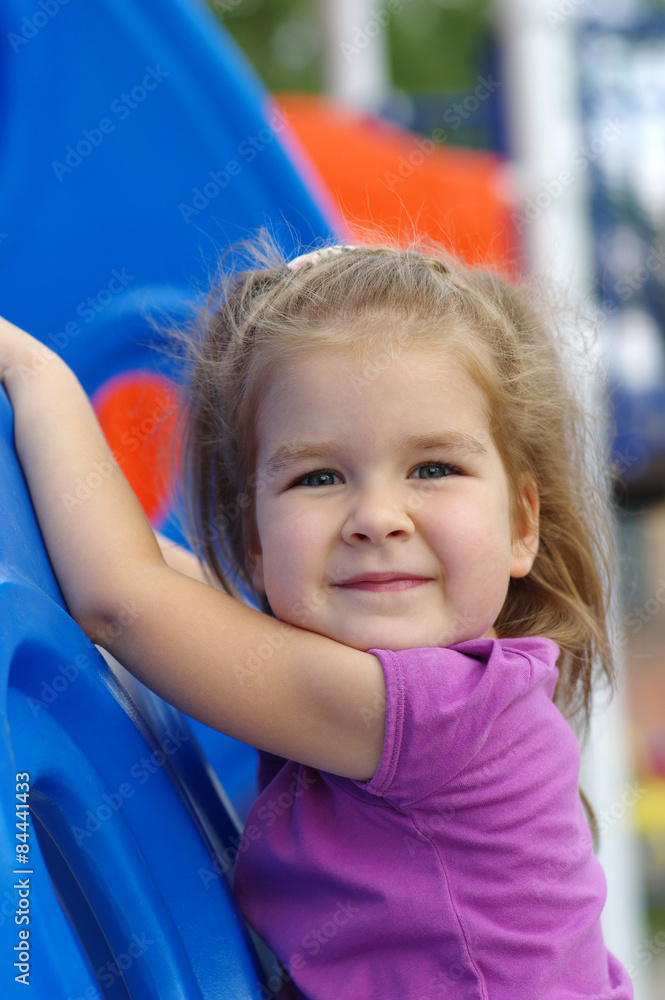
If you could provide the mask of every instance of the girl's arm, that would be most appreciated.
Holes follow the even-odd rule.
[[[174,542],[159,532],[154,532],[163,557],[169,567],[191,578],[214,587],[220,587],[212,575],[206,572],[206,568],[202,566],[196,556],[190,551]]]
[[[379,658],[307,630],[279,622],[174,569],[165,562],[151,526],[104,439],[84,390],[68,366],[43,344],[0,319],[0,374],[14,407],[16,445],[51,560],[72,616],[88,635],[167,701],[214,728],[265,750],[342,775],[366,781],[373,775],[382,754],[385,719],[385,686]]]

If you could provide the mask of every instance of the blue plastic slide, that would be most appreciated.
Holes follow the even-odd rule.
[[[151,694],[99,651],[68,616],[44,547],[13,445],[13,416],[5,393],[0,388],[0,853],[0,996],[50,1000],[210,1000],[276,997],[278,981],[268,953],[260,961],[229,888],[228,878],[241,843],[238,820],[253,793],[254,751],[191,721]],[[288,125],[208,8],[195,0],[5,0],[0,9],[2,104],[0,114],[0,313],[62,354],[92,396],[119,373],[162,370],[164,358],[152,348],[151,318],[182,317],[207,283],[221,249],[264,225],[291,251],[314,244],[340,225],[319,207],[284,148]]]

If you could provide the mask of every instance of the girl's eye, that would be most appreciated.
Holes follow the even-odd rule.
[[[298,478],[291,483],[290,486],[303,485],[313,487],[319,487],[332,485],[330,480],[334,477],[341,479],[337,474],[329,470],[319,470],[310,473]]]
[[[412,474],[418,473],[417,478],[424,480],[441,479],[463,474],[461,469],[449,463],[429,462],[418,465]],[[301,485],[309,487],[323,487],[334,485],[333,480],[337,479],[341,483],[341,477],[336,473],[330,470],[317,470],[299,477],[290,482],[289,487]]]
[[[461,475],[461,469],[448,463],[437,463],[423,463],[414,470],[414,473],[424,473],[423,475],[419,475],[415,478],[426,479],[437,479],[446,478],[453,475]]]

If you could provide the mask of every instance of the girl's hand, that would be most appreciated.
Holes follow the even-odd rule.
[[[141,507],[108,446],[88,398],[75,374],[57,353],[11,323],[0,318],[0,375],[14,412],[14,442],[51,561],[70,613],[82,628],[108,606],[115,607],[123,601],[126,575],[130,576],[135,565],[165,566],[155,536]]]
[[[32,373],[36,373],[44,368],[48,362],[57,356],[52,350],[38,340],[5,319],[0,317],[0,380],[7,386],[10,370],[14,370],[23,376],[24,380]]]

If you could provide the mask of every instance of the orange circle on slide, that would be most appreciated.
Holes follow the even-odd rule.
[[[181,398],[168,380],[152,372],[133,371],[111,377],[93,394],[92,403],[109,446],[154,528],[165,518],[168,505],[169,463],[172,455],[177,461],[178,451],[175,429]]]

